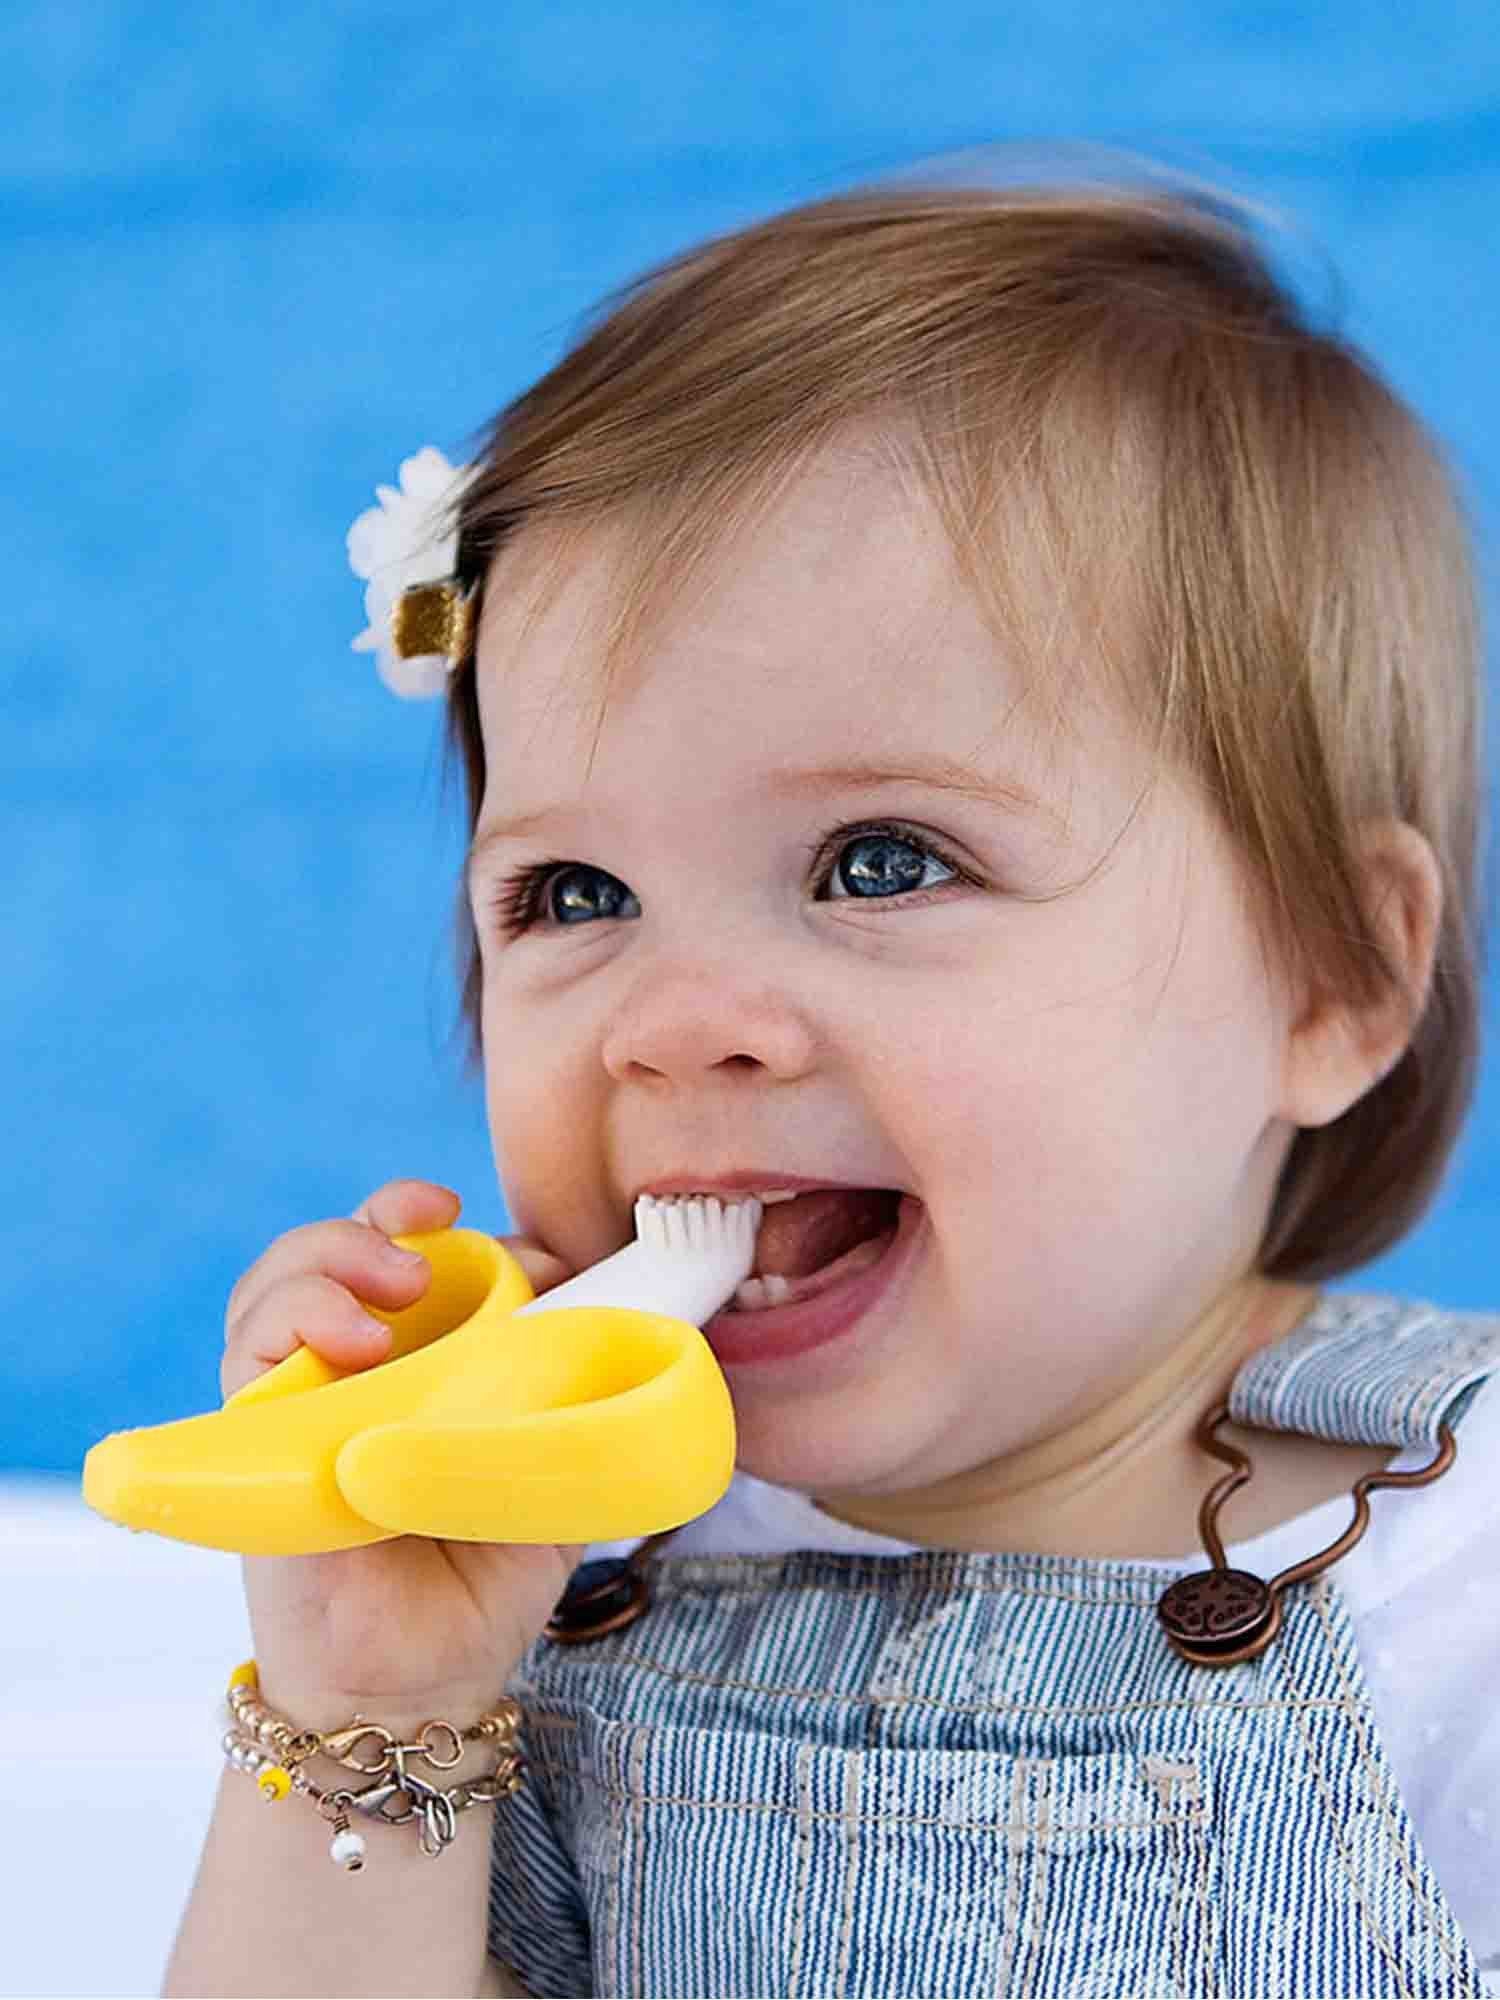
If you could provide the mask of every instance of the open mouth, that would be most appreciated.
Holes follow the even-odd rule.
[[[724,1310],[746,1314],[811,1298],[880,1260],[896,1235],[902,1195],[898,1189],[817,1189],[766,1209],[757,1235],[755,1273],[741,1283]]]

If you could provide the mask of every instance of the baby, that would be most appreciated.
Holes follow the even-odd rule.
[[[585,1551],[399,1539],[335,1555],[245,1563],[261,1695],[296,1727],[328,1732],[358,1713],[398,1733],[516,1702],[525,1779],[432,1858],[376,1828],[381,1897],[322,1859],[330,1829],[300,1800],[269,1816],[230,1770],[168,1978],[169,1992],[1477,1994],[1500,1952],[1493,1797],[1500,1745],[1487,1702],[1500,1616],[1463,1586],[1500,1526],[1500,1319],[1321,1287],[1395,1244],[1432,1201],[1473,1090],[1477,1039],[1478,652],[1466,536],[1438,452],[1366,361],[1306,323],[1226,207],[1154,189],[882,190],[823,201],[703,246],[641,280],[494,427],[461,485],[442,680],[473,833],[460,908],[462,994],[517,1252],[539,1292],[623,1244],[639,1194],[770,1195],[751,1278],[705,1330],[734,1398],[739,1472],[709,1515],[567,1583]],[[389,1336],[358,1305],[406,1306],[428,1279],[388,1238],[453,1222],[455,1194],[405,1180],[270,1247],[230,1300],[226,1394],[305,1342],[344,1368],[379,1362]],[[1218,1534],[1219,1449],[1254,1467]],[[1424,1487],[1381,1495],[1334,1557],[1362,1479]]]

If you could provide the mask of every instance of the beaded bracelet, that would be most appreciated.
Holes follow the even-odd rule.
[[[328,1851],[333,1862],[351,1872],[363,1868],[366,1843],[351,1827],[351,1810],[396,1826],[415,1821],[422,1852],[436,1857],[455,1838],[457,1814],[478,1803],[495,1803],[519,1790],[524,1764],[515,1747],[520,1707],[507,1697],[465,1729],[435,1718],[422,1724],[415,1742],[402,1743],[392,1732],[356,1714],[348,1725],[326,1732],[297,1728],[260,1698],[256,1663],[252,1659],[234,1669],[225,1698],[233,1725],[221,1740],[227,1764],[254,1777],[263,1798],[275,1803],[294,1790],[308,1797],[335,1832]],[[494,1770],[445,1790],[425,1782],[407,1769],[407,1758],[421,1759],[437,1770],[451,1769],[463,1756],[465,1742],[493,1742],[497,1753]],[[369,1778],[362,1788],[317,1786],[302,1767],[317,1754],[325,1756]],[[357,1748],[368,1740],[376,1747],[373,1761],[361,1761]],[[452,1754],[444,1754],[438,1746],[446,1736]]]

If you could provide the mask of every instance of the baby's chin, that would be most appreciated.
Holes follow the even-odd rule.
[[[738,1469],[756,1479],[797,1493],[838,1519],[846,1506],[857,1513],[864,1498],[890,1501],[900,1494],[920,1491],[936,1474],[943,1427],[934,1415],[925,1426],[909,1398],[894,1399],[885,1408],[856,1411],[847,1400],[836,1408],[831,1398],[823,1421],[815,1402],[791,1409],[756,1409],[737,1399]]]

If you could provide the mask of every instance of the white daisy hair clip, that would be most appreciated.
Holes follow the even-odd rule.
[[[456,579],[457,531],[451,525],[460,491],[477,468],[451,465],[440,451],[429,444],[399,465],[399,487],[377,486],[378,505],[359,514],[347,533],[350,567],[365,583],[366,628],[351,642],[355,650],[376,652],[377,669],[385,685],[402,698],[419,699],[443,694],[449,676],[466,656],[472,641],[475,591],[462,592]]]

